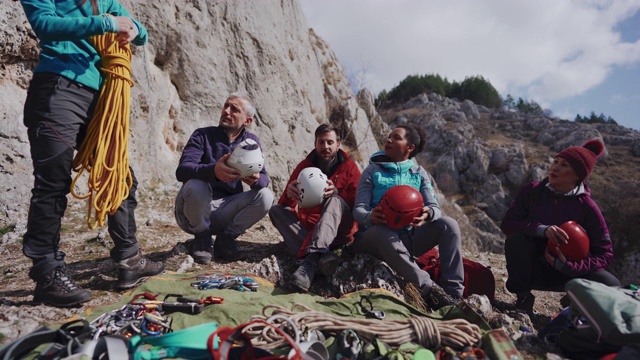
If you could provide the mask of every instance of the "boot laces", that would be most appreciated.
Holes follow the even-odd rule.
[[[64,289],[64,290],[69,291],[73,291],[79,288],[79,287],[71,278],[67,276],[65,268],[59,268],[55,270],[55,276],[54,281]]]

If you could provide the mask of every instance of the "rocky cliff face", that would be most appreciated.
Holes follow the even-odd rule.
[[[369,154],[378,149],[365,112],[358,104],[350,88],[343,69],[327,44],[309,29],[299,4],[295,0],[275,1],[175,1],[121,0],[122,4],[148,28],[150,36],[148,45],[134,49],[133,70],[135,85],[132,90],[130,160],[143,188],[175,183],[174,173],[182,148],[194,129],[202,126],[217,125],[221,107],[228,94],[237,90],[246,90],[254,100],[259,113],[250,131],[259,135],[265,151],[266,165],[272,179],[273,189],[279,195],[292,169],[312,148],[314,130],[320,123],[329,121],[342,127],[345,133],[345,144],[355,159],[367,159]],[[2,117],[0,151],[0,223],[4,226],[25,219],[32,181],[28,139],[22,121],[22,108],[33,67],[37,60],[37,41],[18,1],[3,1],[0,5],[0,111]]]

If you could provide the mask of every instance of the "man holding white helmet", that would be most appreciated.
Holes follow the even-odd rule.
[[[246,127],[252,123],[256,109],[246,93],[236,92],[229,95],[223,106],[218,126],[203,127],[195,130],[185,146],[176,171],[176,178],[183,183],[175,202],[175,214],[178,225],[185,231],[195,236],[189,247],[190,254],[198,264],[208,264],[214,255],[221,260],[233,261],[241,257],[236,238],[266,215],[273,203],[274,195],[268,187],[269,178],[262,160],[261,147],[257,136],[247,131]],[[237,147],[241,147],[231,163],[226,162]],[[248,185],[250,189],[245,192],[242,183]],[[211,235],[216,235],[215,244]]]
[[[356,189],[361,173],[356,163],[340,148],[341,142],[338,129],[328,124],[322,124],[315,130],[315,148],[303,161],[299,163],[292,173],[286,187],[277,204],[273,206],[269,212],[271,221],[281,234],[291,254],[302,260],[298,268],[291,278],[291,284],[304,291],[308,290],[318,269],[328,277],[339,263],[339,258],[332,250],[353,241],[353,235],[357,229],[351,210],[354,204]],[[327,177],[323,195],[316,202],[314,198],[318,191],[315,179]],[[310,179],[299,178],[301,175]]]

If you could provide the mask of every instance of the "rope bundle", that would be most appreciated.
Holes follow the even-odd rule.
[[[98,225],[103,227],[107,213],[112,215],[128,196],[133,180],[129,166],[129,152],[128,143],[130,112],[130,100],[131,88],[134,84],[131,78],[131,61],[132,55],[129,45],[120,46],[114,33],[109,33],[91,38],[101,58],[101,70],[106,77],[85,138],[74,159],[73,168],[77,173],[71,185],[72,195],[80,200],[89,198],[87,221],[89,228],[94,230]],[[78,195],[73,188],[85,170],[89,173],[88,186],[89,192],[84,195]]]
[[[426,317],[413,317],[407,320],[388,320],[360,319],[344,318],[313,310],[301,304],[294,304],[291,311],[277,305],[268,305],[263,308],[262,315],[254,315],[250,320],[266,320],[273,315],[283,315],[296,325],[302,333],[309,330],[322,330],[338,332],[351,329],[361,337],[370,342],[376,335],[379,340],[394,347],[410,342],[417,343],[426,348],[434,348],[441,345],[456,348],[461,348],[477,344],[482,335],[479,327],[463,319],[457,319],[442,321],[434,321]],[[254,345],[267,349],[272,349],[285,345],[285,340],[272,329],[258,323],[246,327],[245,334],[251,338]],[[278,326],[289,326],[289,322],[283,321]],[[301,312],[294,312],[298,308],[305,310]],[[272,309],[271,315],[266,314]]]

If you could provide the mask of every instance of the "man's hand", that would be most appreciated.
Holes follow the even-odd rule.
[[[324,197],[324,198],[328,198],[334,194],[338,194],[338,190],[337,189],[332,181],[333,180],[328,179],[327,182],[327,187],[325,188]]]
[[[371,210],[370,217],[371,222],[374,224],[386,224],[386,220],[385,215],[382,211],[382,209],[379,205]]]
[[[418,227],[422,225],[428,220],[430,212],[428,211],[430,210],[428,206],[424,206],[421,211],[420,215],[414,218],[411,224],[411,226],[416,227]]]
[[[217,179],[225,182],[229,182],[240,178],[240,171],[231,167],[227,166],[226,161],[229,158],[230,154],[226,154],[219,159],[216,164],[214,168],[214,172]]]
[[[258,181],[260,177],[260,173],[257,173],[241,178],[241,181],[250,186],[254,185]]]
[[[296,202],[300,202],[301,200],[299,187],[298,189],[297,185],[301,182],[298,180],[294,180],[287,186],[286,193],[286,197],[290,200],[295,200]]]

